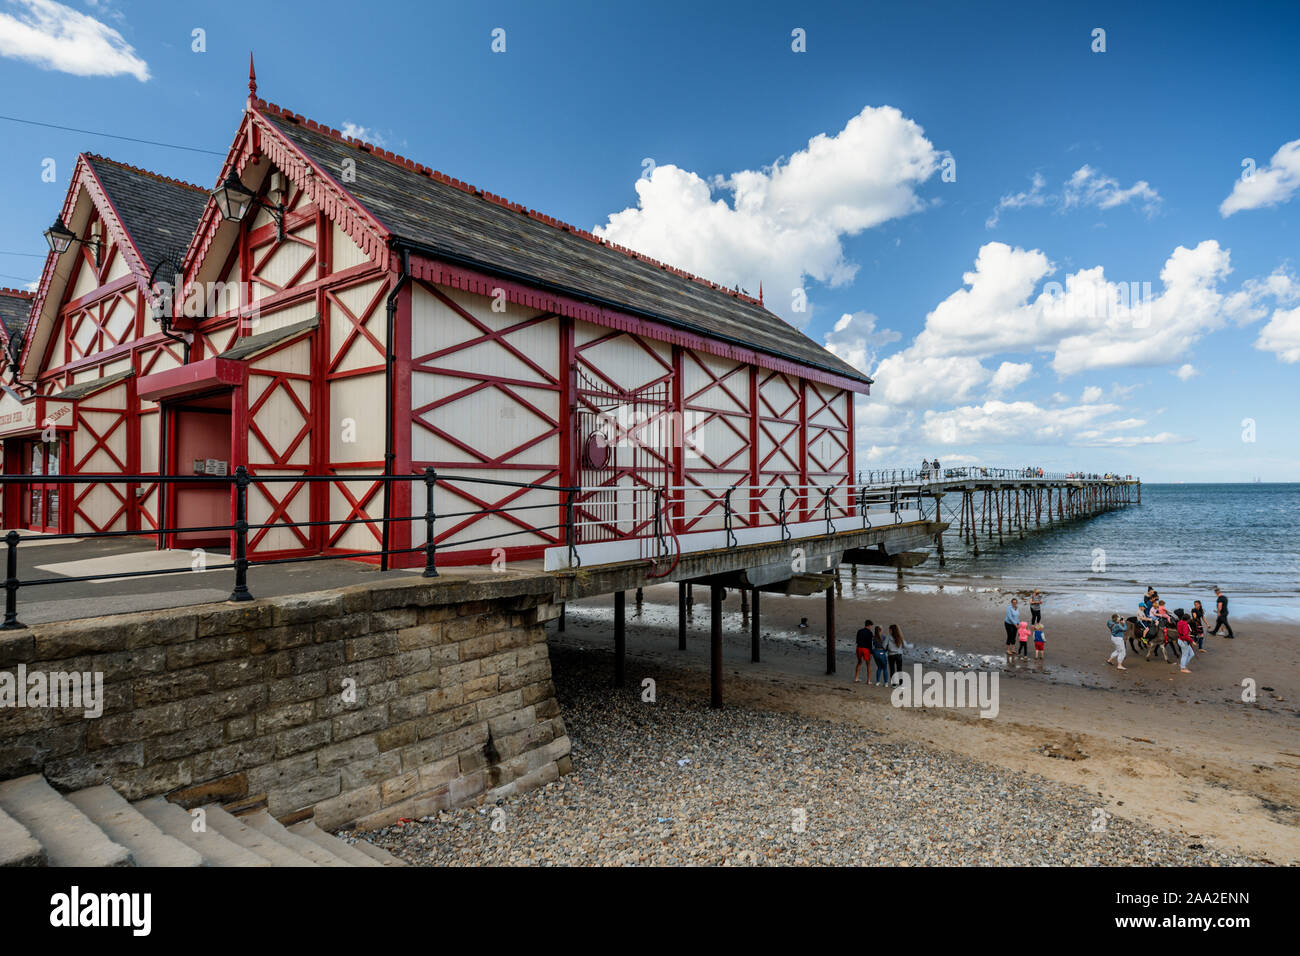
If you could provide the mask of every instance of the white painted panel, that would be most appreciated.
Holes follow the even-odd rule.
[[[107,485],[97,484],[92,486],[83,485],[65,486],[60,503],[60,509],[71,507],[74,493],[78,498],[89,487],[89,491],[78,507],[78,511],[73,520],[74,532],[91,532],[97,529],[102,531],[125,530],[126,520],[125,512],[110,523],[110,519],[122,506],[122,501]]]
[[[259,269],[258,278],[263,279],[282,290],[289,286],[291,280],[314,254],[314,247],[295,242],[287,241],[280,244]],[[277,291],[259,282],[254,284],[253,291],[257,300],[273,294]],[[315,278],[313,271],[309,270],[299,281],[309,281]]]
[[[98,288],[99,284],[93,270],[88,262],[83,262],[79,270],[77,280],[69,296],[69,300],[75,300],[89,294]]]
[[[244,324],[245,334],[257,334],[282,328],[292,324],[310,319],[318,313],[313,299],[288,307],[269,312],[260,312],[248,318]]]
[[[746,371],[736,372],[739,363],[701,353],[693,353],[683,358],[683,395],[689,397],[689,404],[703,406],[720,411],[740,413],[747,413],[749,404],[749,377]],[[735,373],[720,384],[714,383],[700,363],[706,366],[719,380],[730,373]]]
[[[360,551],[371,551],[380,549],[380,540],[376,535],[382,535],[382,521],[372,524],[349,525],[333,547]],[[382,488],[376,489],[373,496],[367,500],[367,495],[374,483],[369,481],[353,481],[340,483],[357,502],[364,502],[363,512],[373,518],[383,518],[384,493]],[[330,520],[340,521],[362,517],[359,515],[351,515],[352,506],[338,484],[330,483]],[[379,471],[376,467],[356,470],[339,470],[342,475],[358,474],[373,475]],[[341,526],[332,526],[329,538],[339,532]]]
[[[108,271],[104,284],[107,284],[118,279],[130,274],[131,270],[124,256],[116,255]]]
[[[253,370],[271,370],[282,372],[305,374],[310,372],[312,334],[308,334],[291,345],[257,356],[250,361],[250,365]],[[259,394],[253,391],[253,395]]]
[[[332,381],[329,386],[330,410],[328,426],[330,430],[330,461],[335,462],[349,462],[382,460],[384,452],[385,409],[383,400],[384,374],[377,373]]]
[[[338,292],[336,297],[345,308],[362,323],[365,330],[379,345],[378,349],[365,334],[358,334],[348,347],[348,352],[337,364],[336,371],[346,371],[384,364],[383,344],[386,338],[386,317],[385,298],[381,293],[384,283],[376,280]],[[336,303],[329,303],[330,353],[336,359],[355,329],[352,320]],[[376,305],[367,318],[366,307],[377,300]]]
[[[671,368],[671,346],[665,343],[643,339],[645,349],[629,334],[620,334],[614,338],[589,347],[581,353],[582,361],[600,370],[604,375],[625,388],[638,388],[663,377]]]
[[[442,514],[479,510],[482,506],[473,499],[492,504],[502,501],[514,493],[513,489],[465,481],[458,484],[455,480],[458,476],[522,482],[540,482],[546,474],[543,470],[484,469],[480,470],[439,469],[440,482],[436,490],[435,509]],[[445,542],[439,541],[439,551],[513,548],[544,543],[544,538],[537,533],[519,527],[517,523],[501,515],[486,515],[476,519]],[[546,506],[517,513],[518,518],[530,526],[541,527],[558,524],[562,519],[561,494],[544,490],[529,490],[503,507]],[[425,498],[422,482],[412,489],[413,514],[423,515]],[[435,534],[442,535],[466,519],[462,518],[446,518],[435,521]],[[412,546],[420,546],[426,542],[424,521],[414,521],[412,529]],[[469,540],[497,535],[505,536],[477,542]]]
[[[444,288],[439,290],[476,321],[477,325],[422,287],[413,289],[412,310],[412,354],[417,358],[460,345],[526,322],[541,313],[507,303],[504,312],[493,312],[491,298]],[[559,353],[558,319],[550,318],[506,333],[502,339],[509,347],[490,341],[470,346],[438,360],[438,364],[477,374],[537,382],[553,381],[558,375]]]
[[[97,332],[97,326],[90,316],[86,315],[77,325],[77,317],[71,317],[76,330],[73,334],[72,339],[78,356],[83,356],[88,354]]]
[[[139,417],[141,442],[140,461],[142,472],[147,473],[161,472],[160,463],[160,417],[158,413],[152,414],[143,414]]]
[[[249,520],[251,524],[268,523],[275,506],[268,497],[268,493],[279,500],[290,494],[293,483],[277,483],[265,485],[265,491],[255,483],[250,488],[248,499]],[[293,530],[286,528],[271,528],[257,545],[255,553],[264,553],[269,551],[302,548],[303,544]],[[290,499],[290,503],[278,522],[304,522],[310,520],[310,498],[309,485],[304,484]],[[301,533],[310,538],[309,529],[302,529]],[[251,539],[257,532],[250,532]]]
[[[333,271],[337,272],[369,262],[369,258],[355,242],[335,223],[331,222],[331,231]]]

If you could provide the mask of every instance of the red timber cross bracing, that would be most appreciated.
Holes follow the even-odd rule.
[[[683,348],[679,352],[681,371],[682,442],[680,480],[675,482],[683,488],[679,532],[725,527],[726,495],[730,488],[734,526],[744,527],[757,523],[761,498],[756,492],[759,484],[758,423],[755,413],[756,369],[750,365]]]
[[[554,491],[455,481],[458,475],[524,484],[556,485],[561,481],[560,320],[555,314],[417,281],[410,291],[410,470],[418,475],[431,466],[445,482],[439,487],[436,511],[444,516],[435,527],[438,544],[455,561],[489,561],[507,548],[512,556],[534,556],[564,540],[559,528],[560,498]],[[423,545],[426,537],[422,523],[412,530],[413,545]],[[414,501],[422,506],[425,498],[421,492]]]
[[[638,555],[623,548],[661,529],[681,537],[717,534],[729,504],[733,529],[750,533],[780,521],[779,494],[786,488],[786,520],[820,519],[820,499],[805,486],[846,488],[835,514],[851,509],[852,399],[870,380],[738,290],[727,290],[252,97],[215,183],[236,181],[256,198],[245,216],[229,219],[203,190],[113,162],[84,156],[60,215],[82,242],[48,260],[23,352],[23,372],[40,400],[65,411],[56,446],[28,459],[90,476],[247,468],[251,558],[352,554],[371,561],[386,542],[400,567],[423,561],[426,468],[437,472],[435,533],[440,565],[545,557],[548,564],[569,545],[565,520],[572,487],[577,543],[605,561]],[[230,495],[89,483],[71,487],[59,520],[67,530],[139,530],[229,523]],[[158,269],[183,277],[165,326],[153,318],[150,277]],[[160,543],[179,547],[193,542],[183,534]]]

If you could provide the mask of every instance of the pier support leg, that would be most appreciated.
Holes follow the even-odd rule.
[[[679,650],[686,651],[687,615],[687,592],[688,584],[679,582],[678,601],[678,644]]]
[[[557,623],[557,631],[564,632],[566,628],[566,604],[561,603],[560,607],[560,611]]]
[[[643,605],[643,587],[637,587],[635,593],[635,603],[638,609]]]
[[[625,679],[625,591],[614,591],[614,642],[615,646],[614,687],[624,687]]]
[[[719,709],[722,705],[723,676],[722,671],[722,603],[723,587],[714,584],[710,589],[711,618],[710,622],[711,630],[710,640],[711,650],[711,706]]]
[[[750,620],[751,632],[751,661],[755,663],[760,662],[760,592],[756,587],[752,595],[752,612]]]
[[[826,595],[826,674],[834,674],[836,670],[835,595],[833,587],[827,587]]]
[[[942,532],[935,535],[935,543],[940,567],[942,568],[946,566],[946,560],[944,551],[943,538]]]
[[[749,610],[749,590],[744,588],[740,589],[741,607],[742,615],[747,614]]]

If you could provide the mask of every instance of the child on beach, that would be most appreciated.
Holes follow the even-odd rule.
[[[1108,627],[1114,650],[1106,662],[1109,666],[1113,662],[1118,670],[1126,670],[1122,663],[1126,655],[1126,650],[1124,641],[1125,631],[1125,625],[1120,622],[1119,614],[1112,614]]]
[[[1031,624],[1038,624],[1041,620],[1041,615],[1042,597],[1038,589],[1034,589],[1030,598],[1031,620]]]
[[[1035,650],[1035,659],[1043,659],[1045,651],[1045,633],[1042,624],[1039,623],[1033,626],[1033,638]]]
[[[1030,633],[1030,626],[1028,622],[1022,621],[1018,624],[1017,634],[1019,645],[1019,655],[1023,657],[1028,657],[1028,644]]]

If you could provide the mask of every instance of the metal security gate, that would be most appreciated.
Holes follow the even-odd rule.
[[[575,526],[579,543],[607,541],[656,535],[656,509],[667,524],[667,494],[672,475],[672,381],[670,375],[635,389],[622,389],[580,365],[576,370],[577,413],[575,418],[579,492],[575,499]]]

